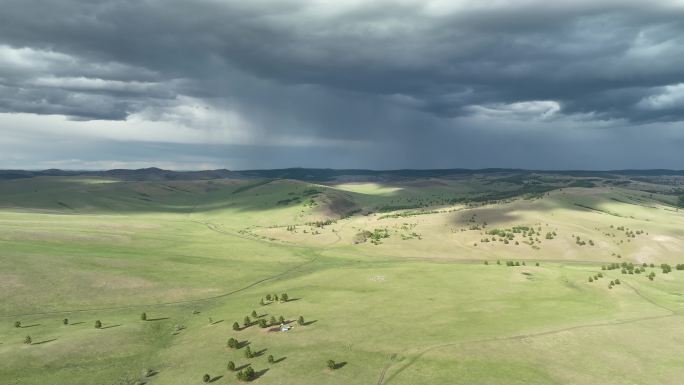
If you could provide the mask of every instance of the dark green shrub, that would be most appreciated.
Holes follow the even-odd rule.
[[[336,364],[334,360],[328,360],[327,363],[327,368],[331,370],[335,370],[336,368]]]
[[[266,320],[262,318],[258,320],[258,324],[260,328],[264,328],[268,327],[268,324]]]
[[[240,330],[240,326],[239,326],[238,322],[234,322],[232,328],[234,328],[232,329],[236,331]]]
[[[21,326],[21,322],[19,321],[15,321],[14,323],[14,327],[16,328],[20,328]]]
[[[208,374],[204,374],[203,377],[203,382],[207,383],[211,380],[211,376]]]
[[[234,362],[232,361],[228,361],[227,366],[227,370],[231,371],[235,371],[236,366]]]
[[[140,318],[142,321],[146,321],[147,320],[147,316],[145,312],[143,312],[142,314],[141,312]]]
[[[252,323],[251,318],[250,320],[249,316],[245,316],[244,320],[243,321],[245,327],[247,327],[251,325]]]
[[[303,316],[299,316],[297,322],[300,325],[304,325],[305,322]]]
[[[100,329],[102,326],[102,324],[100,320],[96,320],[95,323],[95,328]]]
[[[269,363],[274,363],[275,360],[274,359],[273,355],[269,355],[267,359]]]
[[[253,318],[257,318],[258,317],[257,312],[253,310],[251,313],[251,315]]]
[[[24,344],[31,345],[32,343],[32,338],[28,335],[27,335],[24,340]]]
[[[66,318],[63,319],[63,324],[66,325],[70,324],[69,323],[69,320]]]
[[[283,293],[280,298],[282,302],[286,302],[290,299],[289,298],[287,294],[288,293]]]

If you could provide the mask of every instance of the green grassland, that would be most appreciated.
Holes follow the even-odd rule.
[[[684,261],[684,212],[677,209],[678,196],[671,178],[591,178],[549,174],[528,176],[502,173],[435,178],[430,177],[375,181],[342,179],[319,182],[277,179],[243,179],[136,181],[91,177],[40,177],[0,181],[0,384],[100,384],[104,385],[163,384],[202,384],[205,372],[214,384],[238,384],[235,373],[227,370],[228,360],[243,368],[249,364],[256,372],[255,384],[679,384],[684,373],[684,271],[674,267]],[[233,330],[234,321],[242,325],[245,315],[257,320],[283,316],[294,328],[283,333],[254,325]],[[265,301],[266,294],[289,294],[288,302]],[[238,350],[225,345],[232,336],[243,343]],[[328,359],[338,362],[335,371],[325,367]],[[672,272],[663,273],[662,263],[672,265]],[[247,346],[258,356],[244,357]]]

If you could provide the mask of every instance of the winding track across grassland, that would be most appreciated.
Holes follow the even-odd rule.
[[[224,293],[212,296],[184,300],[146,304],[129,305],[94,308],[86,308],[62,310],[57,310],[45,312],[22,313],[14,314],[8,314],[0,315],[1,318],[36,316],[59,314],[79,313],[97,311],[106,311],[168,306],[203,302],[223,298],[246,290],[265,282],[277,279],[302,268],[307,265],[314,263],[317,259],[315,256],[314,258],[301,264],[295,266],[280,273],[266,277],[234,290]],[[205,225],[212,230],[225,234],[240,237],[240,235],[235,234],[213,228],[208,224],[203,222],[193,221]],[[252,238],[244,237],[250,239]]]
[[[654,316],[649,316],[620,320],[580,325],[527,334],[523,334],[504,337],[497,337],[485,339],[448,343],[429,346],[420,351],[407,362],[386,378],[387,373],[392,365],[395,355],[388,362],[382,369],[378,378],[377,385],[383,385],[388,383],[394,378],[407,368],[412,365],[428,352],[445,348],[461,345],[504,341],[519,340],[556,334],[568,331],[591,328],[608,326],[621,325],[646,321],[683,316],[671,309],[654,301],[643,294],[633,286],[627,283],[623,283],[634,291],[636,295],[653,305],[670,313],[669,314]]]

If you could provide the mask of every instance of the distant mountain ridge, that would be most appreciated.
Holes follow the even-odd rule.
[[[511,173],[512,174],[549,174],[582,177],[649,176],[684,176],[684,170],[653,169],[645,170],[635,170],[631,169],[621,170],[596,171],[582,170],[531,170],[498,168],[476,169],[409,169],[387,170],[341,169],[296,168],[232,171],[225,169],[190,171],[180,171],[168,170],[153,167],[138,169],[84,170],[70,170],[50,169],[37,171],[25,170],[0,170],[0,180],[6,180],[28,178],[44,176],[82,176],[105,177],[133,181],[235,179],[290,179],[308,181],[328,181],[345,177],[358,177],[388,179],[419,178],[436,178],[462,175]]]

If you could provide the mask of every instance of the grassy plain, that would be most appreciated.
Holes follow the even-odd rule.
[[[0,384],[200,384],[206,372],[215,384],[239,383],[226,366],[228,360],[255,368],[258,384],[679,384],[684,370],[684,328],[680,328],[684,306],[684,271],[661,272],[660,263],[684,263],[684,213],[672,206],[676,199],[647,185],[617,186],[605,183],[584,188],[549,180],[547,190],[515,194],[520,185],[486,176],[411,181],[315,184],[288,180],[239,180],[134,182],[91,178],[44,177],[0,182]],[[271,332],[256,325],[235,332],[231,327],[255,310],[262,319],[281,316],[294,322],[301,314],[308,323],[287,333]],[[602,264],[619,263],[647,264],[645,274],[624,274],[619,270],[601,270]],[[232,336],[261,354],[251,359],[225,345]],[[292,300],[259,305],[263,296],[287,292]],[[332,358],[342,367],[330,372],[325,365]],[[588,279],[600,273],[605,276],[589,283]],[[103,323],[101,330],[93,327],[97,319]],[[515,226],[529,230],[513,233]],[[22,343],[29,334],[33,344]],[[147,368],[156,374],[145,378]],[[505,266],[513,260],[521,266]],[[617,278],[622,283],[608,287]]]

